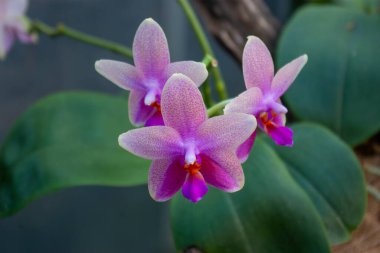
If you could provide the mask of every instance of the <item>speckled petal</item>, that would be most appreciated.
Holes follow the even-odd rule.
[[[249,155],[254,143],[256,136],[257,131],[255,131],[245,142],[238,147],[236,154],[241,163],[243,163],[248,159]]]
[[[182,191],[183,196],[195,203],[201,200],[206,193],[208,192],[208,188],[204,179],[201,173],[197,172],[193,174],[189,173],[188,174],[187,178],[183,186]]]
[[[13,33],[4,27],[2,26],[0,26],[0,60],[5,58],[6,54],[8,53],[14,41],[15,37]]]
[[[135,67],[129,64],[123,62],[110,60],[100,60],[95,63],[95,68],[97,72],[121,88],[126,90],[139,89],[141,90],[144,89],[140,78],[139,73]]]
[[[169,127],[163,126],[153,126],[151,127],[147,127],[136,129],[131,130],[119,136],[119,145],[130,152],[138,156],[148,159],[162,159],[171,157],[182,153],[183,150],[182,145],[182,141],[178,133],[173,129]]]
[[[140,25],[136,33],[133,44],[133,53],[135,65],[139,70],[141,70],[146,78],[157,78],[164,74],[164,72],[170,62],[170,57],[167,40],[163,31],[159,24],[152,19],[148,18],[143,21]]]
[[[184,74],[185,75],[191,79],[197,86],[200,86],[206,79],[208,75],[208,73],[205,64],[201,63],[202,62],[188,61],[183,61],[179,62],[175,62],[168,65],[167,74],[167,78],[170,78],[173,74],[178,73]]]
[[[166,201],[170,199],[183,185],[186,178],[186,172],[183,168],[179,160],[173,159],[164,159],[162,160],[154,160],[151,165],[150,169],[149,174],[148,184],[149,192],[152,198],[157,201]]]
[[[272,95],[274,99],[276,99],[283,95],[296,78],[299,73],[307,62],[308,58],[307,55],[302,55],[284,66],[277,72],[273,80],[271,90]]]
[[[253,87],[254,88],[249,88],[249,89],[240,94],[229,103],[225,106],[224,112],[225,114],[234,113],[238,112],[243,113],[255,115],[260,111],[262,110],[263,98],[261,90],[259,88]]]
[[[211,118],[204,122],[199,128],[196,134],[198,142],[198,147],[201,152],[208,150],[209,152],[216,149],[231,150],[236,153],[236,149],[255,131],[257,124],[256,120],[254,116],[242,113],[230,113],[232,114],[223,115]]]
[[[207,118],[206,110],[201,93],[200,92],[192,80],[182,74],[174,74],[166,83],[161,96],[161,109],[165,125],[172,127],[175,129],[184,137],[192,135]]]
[[[150,106],[146,106],[144,102],[144,99],[146,94],[144,91],[136,90],[132,90],[129,95],[129,101],[128,105],[129,111],[129,118],[132,124],[136,126],[142,125],[146,123],[146,122],[153,114],[155,109]]]
[[[224,150],[225,151],[214,152],[211,154],[206,154],[201,156],[202,167],[200,171],[207,183],[215,187],[224,191],[230,192],[234,192],[240,190],[244,185],[244,174],[240,162],[237,157],[235,153]]]
[[[253,36],[249,36],[243,52],[243,57],[242,61],[244,78],[247,89],[254,87],[260,88],[265,95],[270,91],[271,85],[272,80],[274,76],[274,67],[272,58],[270,53],[268,49],[262,41],[257,37]]]

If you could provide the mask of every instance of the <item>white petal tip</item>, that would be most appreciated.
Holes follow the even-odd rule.
[[[255,40],[260,40],[261,42],[261,39],[256,36],[252,35],[248,36],[247,35],[247,39],[248,41]]]
[[[142,22],[147,23],[152,23],[156,24],[157,22],[152,18],[147,18]]]

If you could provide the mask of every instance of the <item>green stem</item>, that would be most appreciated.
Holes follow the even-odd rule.
[[[367,189],[368,193],[372,195],[376,200],[380,202],[380,192],[374,187],[370,185],[367,185]]]
[[[211,71],[214,77],[216,90],[217,90],[219,97],[223,100],[229,98],[226,90],[224,81],[219,68],[218,69],[217,63],[215,59],[215,56],[200,23],[196,16],[194,11],[188,1],[189,0],[177,0],[183,9],[196,35],[203,50],[206,55],[209,55],[213,58],[214,64],[211,65]]]
[[[115,53],[122,55],[128,58],[132,59],[133,55],[131,49],[120,44],[99,38],[86,34],[68,27],[63,24],[59,24],[55,27],[52,27],[40,21],[31,22],[30,32],[34,32],[41,33],[53,38],[63,36],[69,37],[70,38],[81,42],[87,44],[108,50]]]
[[[231,102],[231,99],[226,99],[228,100],[224,100],[216,104],[207,110],[208,116],[211,117],[219,115],[221,115],[223,112],[224,107],[230,102]]]

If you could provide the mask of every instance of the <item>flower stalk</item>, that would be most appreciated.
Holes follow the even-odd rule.
[[[120,44],[103,39],[90,35],[84,33],[71,28],[61,23],[54,27],[48,25],[40,21],[31,21],[30,33],[35,32],[46,35],[53,38],[63,36],[79,41],[86,44],[105,49],[110,51],[124,56],[131,59],[133,57],[131,49]]]
[[[207,110],[208,117],[211,117],[209,118],[216,116],[221,115],[223,114],[223,110],[226,105],[230,102],[231,102],[232,99],[226,99],[228,100],[224,100],[216,104]]]
[[[224,100],[228,98],[228,95],[222,75],[215,59],[215,56],[208,40],[204,31],[203,30],[199,21],[197,18],[193,9],[187,0],[178,0],[179,3],[188,19],[205,54],[210,56],[214,59],[211,62],[211,66],[210,70],[213,75],[215,83],[215,87],[220,99]]]

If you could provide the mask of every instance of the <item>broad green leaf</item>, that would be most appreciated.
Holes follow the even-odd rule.
[[[318,253],[329,252],[329,241],[333,243],[341,242],[348,239],[351,230],[359,225],[364,213],[365,203],[365,192],[363,176],[359,164],[351,150],[329,131],[316,125],[302,124],[294,127],[295,135],[295,146],[291,148],[281,147],[271,148],[272,144],[268,145],[266,139],[258,138],[248,160],[244,165],[246,180],[246,184],[240,192],[229,194],[211,188],[203,200],[196,204],[192,204],[181,196],[177,196],[172,203],[171,209],[172,227],[177,248],[181,250],[191,246],[198,247],[206,253],[252,252],[257,253],[276,253],[297,252]]]
[[[126,100],[110,96],[87,92],[69,92],[50,96],[38,102],[22,115],[9,134],[0,152],[0,216],[10,215],[27,205],[31,201],[41,196],[64,188],[83,185],[130,186],[145,183],[147,178],[148,161],[140,159],[121,149],[118,145],[118,135],[132,128],[128,120],[127,104]]]
[[[267,141],[278,154],[292,176],[310,197],[323,219],[331,244],[338,244],[348,240],[352,231],[359,225],[364,215],[366,203],[366,196],[365,183],[359,162],[354,154],[349,147],[342,142],[339,138],[326,129],[312,124],[300,124],[292,127],[295,133],[295,148],[290,148],[274,145],[272,140],[266,138]]]
[[[301,9],[287,25],[280,39],[278,50],[278,66],[281,66],[298,56],[305,53],[309,55],[309,60],[299,76],[286,94],[285,99],[294,114],[304,120],[318,122],[328,127],[351,145],[360,144],[380,130],[380,100],[378,95],[380,91],[380,72],[377,68],[380,64],[380,50],[378,46],[380,42],[380,15],[369,15],[361,11],[353,9],[333,6],[311,6]]]

